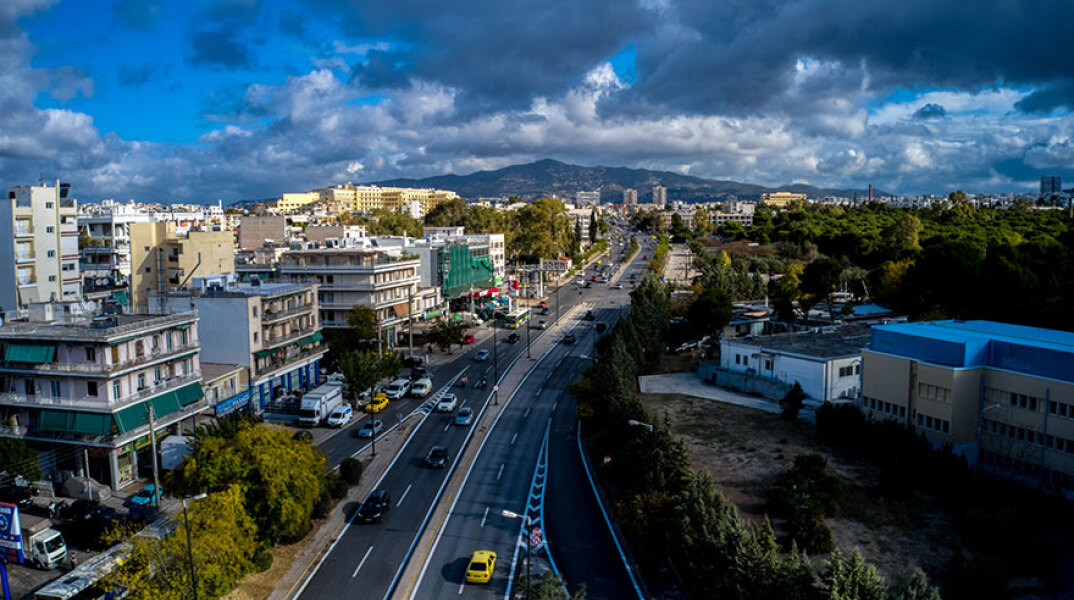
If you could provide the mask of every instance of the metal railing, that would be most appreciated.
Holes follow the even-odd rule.
[[[75,397],[60,397],[41,395],[29,395],[13,392],[0,393],[0,403],[45,407],[86,408],[105,410],[114,410],[122,407],[196,381],[201,381],[201,370],[196,370],[186,375],[181,375],[163,381],[157,385],[149,386],[130,394],[125,395],[115,400],[111,400],[103,393],[96,397],[89,396]]]
[[[266,311],[263,312],[262,323],[273,322],[292,316],[308,312],[312,310],[312,304],[306,304],[298,307],[281,311],[272,312]]]

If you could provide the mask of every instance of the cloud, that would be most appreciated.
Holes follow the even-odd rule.
[[[149,82],[152,78],[155,71],[155,66],[151,64],[135,65],[128,65],[124,64],[119,66],[117,76],[120,82],[126,85],[133,86],[138,86]]]
[[[927,103],[913,113],[912,118],[916,120],[925,120],[942,118],[946,116],[946,110],[942,105],[934,103]]]
[[[251,67],[251,58],[247,48],[242,42],[237,39],[238,34],[235,28],[225,27],[195,31],[191,37],[191,45],[192,53],[188,60],[192,65],[226,69],[245,68]]]
[[[165,12],[163,3],[159,0],[120,0],[113,8],[113,18],[116,23],[129,29],[146,32],[152,31],[156,28],[157,24]]]

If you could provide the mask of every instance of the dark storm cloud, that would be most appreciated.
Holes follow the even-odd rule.
[[[113,15],[115,22],[129,29],[148,32],[153,30],[165,12],[163,4],[160,0],[121,0],[113,7]]]
[[[246,46],[237,39],[236,31],[232,28],[225,27],[217,29],[195,31],[191,38],[191,46],[193,53],[189,59],[190,64],[219,68],[237,68],[250,66],[250,55]]]
[[[946,117],[946,110],[942,105],[934,103],[928,103],[923,106],[913,113],[912,118],[916,120],[926,120]]]
[[[1031,114],[1047,114],[1058,108],[1074,108],[1074,80],[1067,78],[1050,83],[1037,89],[1019,102],[1014,106],[1020,111]]]

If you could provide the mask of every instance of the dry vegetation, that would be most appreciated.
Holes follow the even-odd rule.
[[[867,465],[849,463],[837,453],[817,442],[811,426],[803,422],[787,422],[777,416],[749,409],[686,396],[639,394],[647,409],[658,415],[667,415],[675,433],[685,439],[694,469],[707,469],[723,489],[726,496],[737,505],[745,518],[759,523],[765,516],[767,490],[778,475],[790,468],[796,456],[806,453],[819,453],[827,459],[831,469],[846,481],[847,495],[840,517],[827,519],[838,546],[846,551],[858,547],[865,557],[876,563],[891,582],[905,579],[916,565],[936,577],[960,549],[953,542],[957,537],[942,510],[927,499],[896,505],[879,501],[870,491],[876,488],[879,471]],[[786,524],[777,518],[772,523],[778,537],[786,537]]]

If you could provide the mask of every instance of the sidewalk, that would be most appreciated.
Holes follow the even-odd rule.
[[[712,400],[719,402],[741,406],[775,414],[782,413],[782,408],[776,400],[743,394],[704,383],[694,372],[669,374],[644,376],[638,378],[640,392],[648,394],[677,394]],[[815,411],[822,403],[808,398],[799,414],[799,418],[811,423],[815,423]]]

